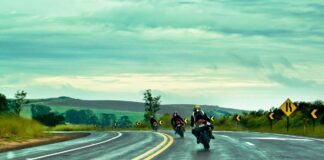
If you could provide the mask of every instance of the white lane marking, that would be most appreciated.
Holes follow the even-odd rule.
[[[25,160],[34,160],[41,159],[53,156],[62,154],[74,151],[83,149],[91,147],[105,143],[106,143],[113,140],[118,138],[122,136],[122,133],[118,132],[117,131],[118,135],[110,139],[100,142],[84,146],[76,148],[63,151],[55,153],[50,154],[37,157],[32,158],[28,158]]]
[[[271,140],[286,141],[314,141],[310,139],[306,139],[292,138],[287,138],[271,137],[245,137],[242,139],[248,139],[263,140]]]
[[[249,142],[245,142],[246,144],[251,146],[255,146],[253,143]]]
[[[218,135],[220,136],[228,139],[233,142],[238,142],[238,139],[236,139],[226,135]]]
[[[11,159],[15,157],[15,154],[12,152],[8,152],[7,155],[7,159]]]
[[[229,136],[225,135],[219,135],[219,136],[227,138],[231,138]]]

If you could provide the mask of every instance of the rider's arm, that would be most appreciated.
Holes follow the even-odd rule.
[[[204,119],[208,121],[209,122],[211,122],[210,118],[205,114],[204,115]]]
[[[183,123],[184,121],[184,120],[180,115],[179,118],[180,118]]]

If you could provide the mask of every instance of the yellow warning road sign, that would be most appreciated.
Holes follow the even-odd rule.
[[[297,108],[290,99],[288,99],[280,106],[282,107],[280,107],[284,114],[288,117],[294,112]]]
[[[274,119],[273,115],[275,114],[272,112],[269,114],[269,117],[272,121]]]
[[[163,125],[164,123],[161,119],[159,122],[160,125]]]
[[[241,117],[242,116],[238,115],[237,114],[236,119],[238,122],[241,121]]]
[[[215,117],[213,116],[209,119],[213,122],[215,121]]]
[[[316,113],[318,109],[313,109],[313,112],[312,110],[311,115],[313,119],[317,119],[318,118],[316,114]]]
[[[184,120],[187,125],[189,121],[188,118],[185,118]]]

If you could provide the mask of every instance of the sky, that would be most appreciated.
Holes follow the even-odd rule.
[[[11,98],[18,89],[28,91],[28,98],[43,98],[65,96],[83,99],[96,99],[142,101],[145,89],[152,89],[154,95],[161,95],[163,104],[185,103],[190,104],[206,104],[250,110],[278,107],[288,98],[294,101],[312,101],[324,98],[324,1],[312,0],[199,0],[187,1],[165,0],[161,1],[157,0],[120,0],[116,1],[100,0],[1,0],[0,5],[0,92]]]

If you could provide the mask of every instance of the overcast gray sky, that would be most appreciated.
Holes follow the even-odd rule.
[[[267,109],[273,106],[277,107],[289,97],[294,101],[324,99],[324,19],[324,1],[312,0],[262,0],[176,1],[157,1],[121,0],[117,1],[97,0],[1,0],[0,5],[0,91],[11,98],[17,89],[26,89],[29,98],[38,98],[64,96],[86,99],[112,99],[142,101],[142,94],[145,89],[151,88],[155,94],[161,94],[163,103],[186,103],[209,104],[245,109]]]

